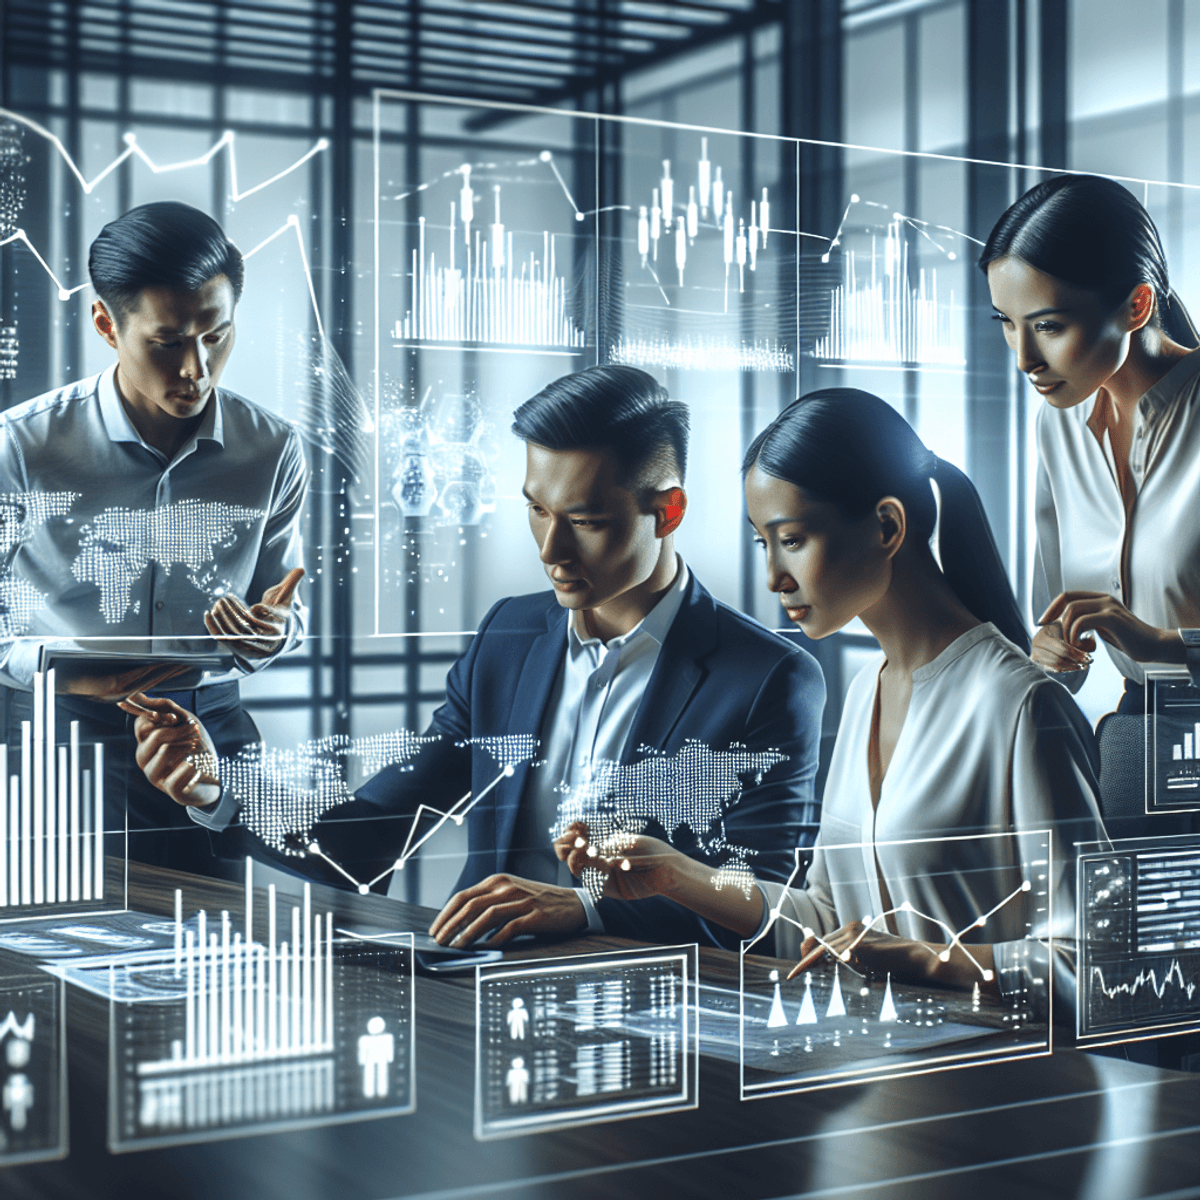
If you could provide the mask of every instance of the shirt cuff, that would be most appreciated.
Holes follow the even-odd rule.
[[[233,656],[235,664],[245,676],[254,674],[275,662],[279,658],[293,649],[300,643],[302,628],[298,612],[293,608],[288,615],[286,628],[280,646],[268,656],[257,658],[246,658],[234,652]]]
[[[1185,630],[1181,628],[1179,632],[1185,644],[1185,664],[1191,678],[1193,686],[1200,687],[1200,630]]]
[[[573,890],[580,900],[584,908],[588,923],[587,934],[603,934],[605,930],[604,924],[593,899],[585,888],[574,888]]]
[[[193,822],[213,832],[221,832],[228,828],[236,819],[240,806],[231,789],[223,788],[221,797],[211,805],[199,806],[191,805],[186,807],[187,814]]]

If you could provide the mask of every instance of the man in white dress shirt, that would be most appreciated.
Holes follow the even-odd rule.
[[[31,684],[45,640],[79,637],[220,638],[238,667],[203,688],[185,680],[171,663],[109,671],[94,665],[57,669],[58,729],[79,720],[81,741],[106,743],[106,828],[121,828],[127,813],[134,858],[200,871],[215,865],[208,838],[146,781],[133,759],[132,721],[113,703],[137,689],[179,682],[191,688],[175,698],[201,713],[224,753],[258,740],[257,730],[241,705],[236,677],[260,669],[302,639],[305,613],[295,596],[303,550],[299,525],[308,473],[297,433],[289,424],[217,384],[234,345],[234,312],[245,277],[241,254],[211,217],[181,202],[160,202],[137,207],[104,227],[90,249],[94,328],[118,357],[103,373],[17,405],[0,416],[0,506],[6,533],[0,591],[0,676],[7,742],[20,746],[21,722],[32,718]]]
[[[737,797],[716,816],[702,812],[698,800],[711,778],[678,779],[681,794],[650,825],[694,858],[722,865],[733,847],[745,852],[758,877],[786,879],[797,847],[812,845],[820,815],[814,795],[824,686],[816,661],[798,647],[713,599],[675,552],[673,536],[684,516],[688,413],[650,375],[630,367],[602,366],[557,380],[517,410],[514,431],[527,445],[526,497],[531,531],[553,591],[502,600],[486,615],[471,646],[448,674],[446,699],[427,732],[438,736],[411,763],[388,767],[358,789],[354,800],[329,811],[311,832],[324,853],[359,879],[373,879],[398,857],[413,813],[423,803],[443,811],[469,791],[479,798],[467,818],[470,850],[458,889],[431,927],[438,940],[466,945],[491,931],[493,945],[521,933],[607,932],[652,941],[723,943],[730,940],[669,899],[594,901],[572,881],[551,848],[562,793],[582,789],[605,764],[635,765],[648,755],[676,756],[694,742],[714,752],[779,753],[770,769],[745,768],[727,791]],[[140,717],[138,757],[149,777],[204,822],[220,827],[236,815],[239,798],[186,766],[204,730]],[[525,762],[499,781],[487,740],[514,736],[539,739],[538,766]],[[346,881],[311,858],[285,860],[344,887]]]

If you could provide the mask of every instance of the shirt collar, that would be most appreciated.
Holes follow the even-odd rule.
[[[138,433],[130,420],[118,394],[115,382],[117,364],[113,364],[99,376],[97,384],[101,414],[107,435],[112,443],[132,442],[151,449]],[[214,389],[212,396],[204,411],[201,422],[192,440],[196,442],[210,439],[223,447],[223,414],[219,389]]]
[[[1186,391],[1189,382],[1200,370],[1200,349],[1196,349],[1178,360],[1170,369],[1165,376],[1146,392],[1139,402],[1139,410],[1148,418],[1152,412],[1156,415],[1165,411]]]
[[[605,644],[597,638],[587,634],[582,612],[571,610],[568,625],[568,644],[572,655],[578,654],[584,647],[602,647],[608,650],[623,648],[636,638],[645,635],[662,645],[681,606],[690,577],[690,572],[683,560],[677,554],[677,572],[672,584],[650,612],[631,630]]]

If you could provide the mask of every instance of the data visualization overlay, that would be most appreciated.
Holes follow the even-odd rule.
[[[110,960],[110,1149],[115,1152],[405,1113],[414,1109],[412,948],[408,934],[373,940],[338,933],[329,913],[314,912],[307,885],[301,904],[280,904],[272,886],[256,927],[251,908],[244,921],[201,911],[185,920],[178,899],[174,949]]]
[[[925,944],[930,955],[947,959],[953,950],[972,964],[973,982],[965,988],[940,988],[928,982],[907,982],[883,969],[864,974],[850,966],[851,959],[832,950],[797,978],[786,979],[793,962],[762,957],[762,938],[773,926],[825,945],[823,935],[800,910],[773,909],[765,931],[741,947],[740,1046],[743,1100],[1045,1054],[1051,1051],[1051,962],[1054,954],[1050,888],[1051,838],[1046,830],[1015,833],[923,839],[917,852],[912,841],[821,846],[826,867],[845,895],[875,896],[874,909],[857,916],[866,930],[887,933]],[[901,856],[919,870],[888,869],[890,905],[880,901],[875,862],[898,863]]]
[[[64,1157],[68,1151],[67,1134],[64,984],[39,973],[6,972],[0,973],[0,1167]]]
[[[1153,746],[1147,790],[1147,811],[1176,810],[1200,810],[1200,688],[1195,687],[1188,678],[1152,678],[1147,681],[1147,699],[1148,745]]]
[[[1200,838],[1192,835],[1165,839],[1120,841],[1080,856],[1078,893],[1080,942],[1077,1023],[1080,1044],[1100,1044],[1200,1028]]]
[[[538,961],[535,965],[477,967],[477,1026],[475,1134],[480,1140],[689,1108],[697,1106],[696,949],[692,946]]]

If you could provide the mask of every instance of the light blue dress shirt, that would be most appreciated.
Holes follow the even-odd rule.
[[[582,613],[570,612],[567,651],[547,706],[540,739],[543,763],[532,773],[513,835],[512,874],[548,882],[570,882],[564,865],[559,863],[550,845],[564,793],[586,786],[601,763],[621,760],[639,707],[667,635],[681,607],[689,578],[689,570],[680,558],[673,584],[646,617],[628,633],[604,642],[588,634]],[[589,932],[604,932],[598,911],[585,889],[575,888],[589,919]]]
[[[127,415],[114,383],[115,368],[22,403],[0,414],[0,549],[0,681],[29,690],[42,640],[69,637],[208,637],[202,617],[220,595],[233,594],[252,604],[302,561],[301,514],[309,478],[299,438],[293,426],[227,389],[216,389],[196,432],[170,461],[141,438]],[[281,654],[303,638],[305,609],[296,601]],[[269,660],[238,661],[244,672],[262,668]]]

